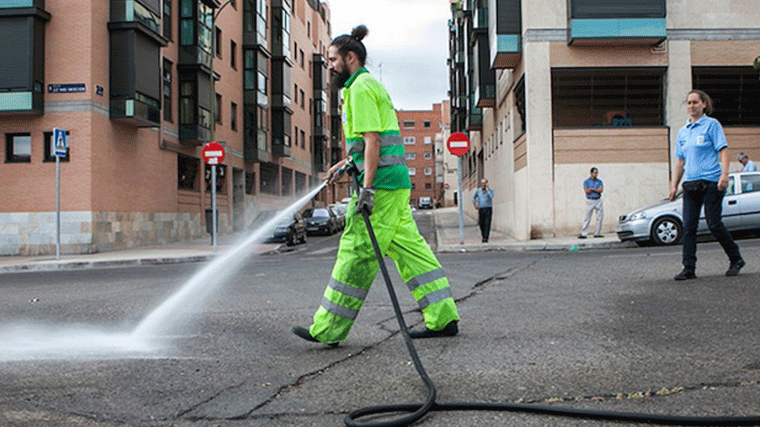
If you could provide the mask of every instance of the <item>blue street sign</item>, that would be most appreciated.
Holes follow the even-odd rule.
[[[69,146],[68,138],[66,134],[66,130],[55,128],[54,127],[53,131],[54,155],[58,157],[66,157]]]

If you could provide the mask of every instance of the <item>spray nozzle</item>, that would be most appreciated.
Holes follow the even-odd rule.
[[[336,179],[341,176],[347,171],[350,175],[354,176],[358,175],[358,169],[352,159],[348,159],[346,163],[338,169],[329,177],[327,181],[332,181],[330,180]]]

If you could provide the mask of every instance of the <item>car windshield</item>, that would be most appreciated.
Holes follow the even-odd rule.
[[[307,217],[328,217],[330,216],[328,210],[324,208],[312,209],[311,208],[304,211],[304,216]]]
[[[340,205],[336,205],[331,208],[337,212],[337,213],[344,214],[346,210],[346,206]]]

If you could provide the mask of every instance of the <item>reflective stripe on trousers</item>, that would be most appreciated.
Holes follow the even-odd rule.
[[[370,217],[381,251],[393,259],[401,277],[410,289],[421,307],[427,328],[439,331],[451,321],[459,318],[447,279],[438,261],[419,232],[408,207],[410,189],[384,190],[378,189],[375,194],[375,206]],[[340,241],[338,256],[321,304],[314,315],[314,321],[310,329],[311,335],[326,344],[345,340],[374,281],[379,266],[362,216],[356,212],[353,200],[346,212],[346,227]]]

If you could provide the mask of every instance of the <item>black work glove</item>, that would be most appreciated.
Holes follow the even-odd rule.
[[[369,214],[371,214],[373,209],[374,203],[374,198],[375,190],[366,188],[361,188],[359,193],[356,208],[358,212],[365,211]]]

